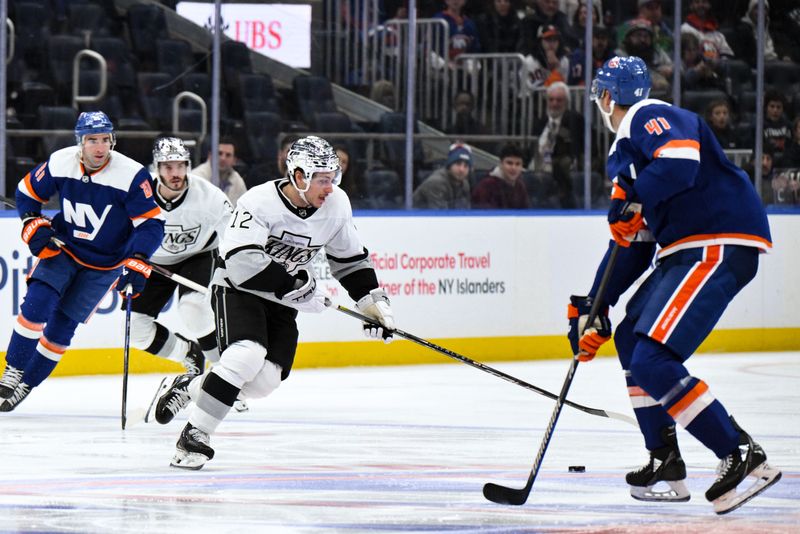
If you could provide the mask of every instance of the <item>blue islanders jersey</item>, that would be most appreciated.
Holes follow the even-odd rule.
[[[661,247],[659,257],[679,250],[717,244],[731,244],[755,247],[765,251],[772,247],[771,238],[766,212],[746,173],[729,161],[708,125],[696,114],[655,99],[646,99],[632,106],[619,125],[616,138],[609,152],[607,171],[610,179],[623,174],[634,179],[634,188],[642,203],[642,212],[648,227]]]
[[[21,216],[30,212],[40,213],[43,205],[54,195],[59,194],[60,211],[53,219],[52,224],[57,238],[64,243],[63,250],[79,263],[98,269],[114,269],[135,252],[148,257],[160,246],[164,231],[164,218],[155,200],[149,174],[142,165],[120,153],[111,150],[109,159],[103,167],[93,172],[86,171],[79,158],[79,147],[74,146],[55,151],[47,161],[37,166],[20,181],[16,192],[17,208]]]

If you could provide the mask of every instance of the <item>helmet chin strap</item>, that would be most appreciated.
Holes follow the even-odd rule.
[[[611,116],[613,113],[615,102],[612,100],[610,100],[610,108],[608,112],[604,111],[601,104],[601,99],[596,99],[595,102],[602,116],[605,125],[612,133],[616,133],[616,128],[612,124],[611,120]]]

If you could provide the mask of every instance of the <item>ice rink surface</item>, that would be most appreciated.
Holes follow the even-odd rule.
[[[800,353],[697,355],[688,362],[691,373],[708,381],[712,392],[766,450],[770,463],[783,469],[783,480],[746,505],[726,516],[716,516],[703,494],[713,480],[717,459],[683,430],[678,430],[693,499],[684,504],[641,503],[630,498],[623,474],[643,464],[647,457],[638,430],[623,422],[594,416],[565,407],[528,502],[520,507],[495,505],[482,497],[482,486],[487,481],[523,487],[555,402],[463,364],[425,366],[298,370],[270,398],[251,401],[249,413],[231,413],[211,440],[217,456],[199,472],[169,468],[175,442],[186,419],[185,411],[168,426],[139,423],[120,430],[120,377],[50,378],[14,412],[0,415],[0,532],[162,533],[341,532],[563,532],[798,533],[800,525]],[[576,403],[633,415],[617,360],[605,358],[579,366],[570,396]],[[566,360],[491,364],[498,369],[558,393],[570,362]],[[141,415],[162,376],[136,374],[129,379],[129,417]],[[586,473],[568,473],[569,465],[586,465]]]

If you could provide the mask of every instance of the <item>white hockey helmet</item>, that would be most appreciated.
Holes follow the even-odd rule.
[[[191,166],[191,155],[181,139],[174,137],[160,137],[155,141],[153,151],[153,164],[157,171],[160,163],[165,162],[185,161],[187,164],[187,174]]]
[[[336,172],[332,183],[338,186],[341,181],[341,170],[338,155],[331,145],[324,139],[314,136],[308,136],[295,141],[291,146],[287,154],[286,162],[287,176],[295,188],[303,194],[309,189],[314,173],[319,172]],[[295,172],[298,169],[302,171],[305,184],[304,188],[299,187],[295,179]]]

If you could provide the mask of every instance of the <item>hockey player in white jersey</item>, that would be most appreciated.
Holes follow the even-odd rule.
[[[232,207],[225,194],[211,183],[190,175],[191,155],[180,138],[162,137],[155,140],[153,152],[153,187],[155,199],[166,219],[164,239],[149,261],[206,287],[210,285],[220,238],[232,212]],[[131,328],[131,346],[155,355],[182,363],[189,375],[202,375],[206,358],[213,362],[219,360],[213,312],[210,303],[210,293],[203,294],[178,284],[170,279],[161,276],[149,278],[140,297],[132,301]],[[172,331],[156,320],[175,291],[177,285],[178,291],[177,306],[182,319],[195,341]]]
[[[311,136],[297,140],[287,154],[287,177],[254,187],[239,199],[220,246],[220,261],[213,278],[213,303],[221,354],[220,362],[202,377],[181,376],[159,399],[156,406],[156,420],[165,424],[191,400],[195,403],[177,444],[177,451],[170,465],[181,468],[198,469],[215,456],[209,438],[226,416],[240,391],[248,398],[266,397],[289,375],[294,359],[298,337],[296,319],[298,311],[317,313],[325,310],[329,301],[309,269],[316,254],[324,247],[332,274],[347,291],[360,311],[380,323],[382,328],[363,326],[368,337],[390,341],[394,322],[389,300],[379,284],[367,250],[360,241],[352,219],[352,210],[346,193],[338,187],[341,177],[338,157],[329,143],[321,138]]]

